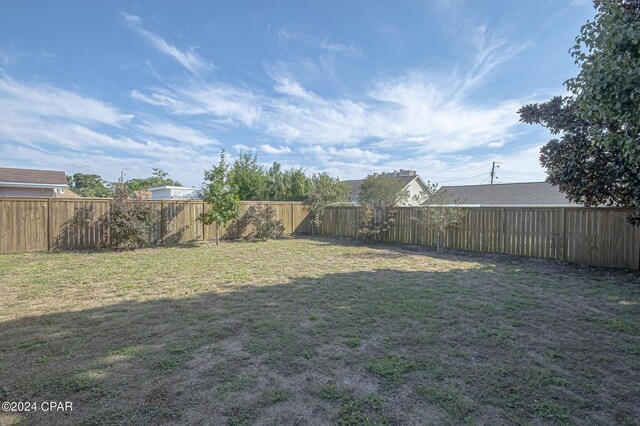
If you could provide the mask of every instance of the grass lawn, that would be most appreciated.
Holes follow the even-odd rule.
[[[640,286],[637,274],[558,266],[552,262],[492,256],[436,253],[389,246],[367,246],[353,242],[318,239],[294,239],[257,243],[235,243],[142,249],[134,252],[74,252],[0,255],[0,401],[73,401],[72,413],[0,413],[0,423],[57,424],[157,424],[163,423],[266,424],[557,424],[638,424],[640,420]]]

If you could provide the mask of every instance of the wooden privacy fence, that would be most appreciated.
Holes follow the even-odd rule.
[[[608,208],[488,208],[465,208],[467,214],[459,226],[448,229],[444,237],[444,247],[459,250],[550,258],[585,265],[624,268],[635,270],[640,269],[640,229],[627,224],[625,219],[632,210]],[[420,208],[412,207],[397,208],[395,223],[381,239],[382,242],[435,246],[435,233],[420,223]],[[357,238],[358,206],[333,206],[326,209],[319,234],[330,236]]]
[[[104,220],[110,210],[110,199],[0,198],[0,253],[9,253],[66,249],[92,248],[109,244],[108,228]],[[172,201],[147,201],[156,211],[156,219],[152,233],[152,243],[183,243],[215,239],[216,225],[205,225],[195,219],[203,212],[205,205],[202,201]],[[276,217],[282,221],[286,235],[307,233],[308,227],[307,212],[301,202],[278,202],[242,202],[240,208],[240,218],[221,230],[220,235],[226,239],[235,239],[249,236],[253,229],[242,216],[254,204],[268,205],[276,211]]]

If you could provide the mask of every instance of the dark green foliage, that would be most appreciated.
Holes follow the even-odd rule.
[[[152,176],[145,178],[135,178],[127,181],[127,186],[130,192],[139,191],[145,191],[151,188],[162,186],[182,186],[180,182],[177,181],[170,178],[168,174],[159,168],[153,168]]]
[[[266,172],[266,186],[265,195],[267,200],[298,201],[303,201],[308,197],[309,191],[309,180],[304,173],[302,168],[286,170],[282,171],[282,167],[279,163],[275,162]]]
[[[73,191],[82,197],[98,197],[100,198],[113,197],[115,193],[114,189],[111,188],[109,183],[96,174],[90,174],[76,173],[72,176],[67,176],[68,185]]]
[[[133,248],[148,244],[151,238],[152,228],[156,218],[155,212],[151,206],[143,201],[138,201],[130,200],[128,196],[128,191],[125,186],[117,186],[115,195],[110,204],[110,212],[108,216],[108,224],[111,240],[111,244],[116,247]]]
[[[239,206],[239,198],[235,189],[231,184],[229,180],[229,168],[225,160],[225,151],[222,149],[219,164],[210,170],[205,170],[204,177],[204,181],[201,191],[204,201],[209,203],[210,207],[197,218],[205,224],[214,224],[221,225],[216,227],[216,245],[219,244],[219,226],[225,226],[229,222],[237,217]]]
[[[580,69],[579,74],[566,82],[567,88],[574,94],[579,115],[595,126],[592,141],[596,144],[608,149],[619,148],[625,161],[638,166],[640,158],[640,0],[597,0],[596,5],[596,15],[594,21],[588,21],[581,29],[581,33],[576,39],[576,44],[570,51]]]
[[[330,204],[346,200],[350,190],[349,184],[339,182],[338,178],[333,178],[326,173],[322,173],[313,175],[310,180],[310,192],[308,197],[304,203],[309,214],[310,226],[311,235],[318,229],[321,223],[321,219],[326,207]]]
[[[264,168],[259,164],[256,153],[250,152],[240,152],[239,156],[234,162],[229,172],[229,178],[230,182],[236,189],[240,200],[259,200],[264,199],[264,195],[266,188],[266,177]]]
[[[255,206],[251,206],[247,211],[245,215],[245,220],[254,226],[255,230],[254,235],[256,238],[265,240],[272,239],[282,238],[284,231],[284,226],[281,219],[277,219],[275,209],[267,205],[259,205]]]
[[[547,126],[552,133],[561,137],[550,141],[541,151],[541,161],[548,173],[548,182],[555,185],[573,201],[590,205],[602,204],[636,208],[638,212],[629,219],[631,223],[640,227],[640,102],[640,3],[636,0],[600,0],[595,3],[597,10],[595,20],[586,22],[570,52],[580,69],[578,76],[565,82],[573,96],[555,97],[544,103],[525,106],[519,110],[522,122]]]

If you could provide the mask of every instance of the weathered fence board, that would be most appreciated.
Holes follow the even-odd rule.
[[[459,227],[450,228],[444,237],[444,247],[459,250],[550,258],[584,265],[614,267],[640,270],[640,229],[627,224],[625,219],[632,210],[608,208],[466,208],[467,212]],[[433,231],[418,221],[420,212],[418,208],[405,207],[397,209],[394,224],[382,240],[386,242],[435,246],[435,236]],[[341,237],[356,237],[358,206],[330,206],[324,213],[320,234]]]
[[[0,253],[8,253],[101,247],[110,244],[107,221],[110,208],[110,199],[7,198],[0,198]],[[202,201],[188,201],[168,200],[166,201],[136,201],[147,203],[152,206],[156,214],[156,219],[152,229],[151,243],[177,244],[215,239],[215,225],[204,225],[195,219],[207,208]],[[240,208],[240,218],[220,230],[221,238],[232,239],[250,236],[253,231],[252,225],[248,224],[243,216],[249,207],[257,204],[268,205],[275,209],[277,219],[282,221],[285,235],[308,233],[308,213],[301,202],[242,202]]]

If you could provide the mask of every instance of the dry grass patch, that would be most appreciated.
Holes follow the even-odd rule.
[[[132,252],[65,252],[0,256],[0,399],[14,401],[51,400],[74,401],[73,414],[42,413],[0,414],[0,423],[75,424],[194,424],[214,421],[219,424],[359,424],[560,423],[635,424],[640,417],[640,311],[640,289],[637,275],[561,266],[545,261],[525,261],[500,257],[448,254],[320,239],[298,239],[255,243],[224,243],[220,247],[208,246],[150,248]]]

